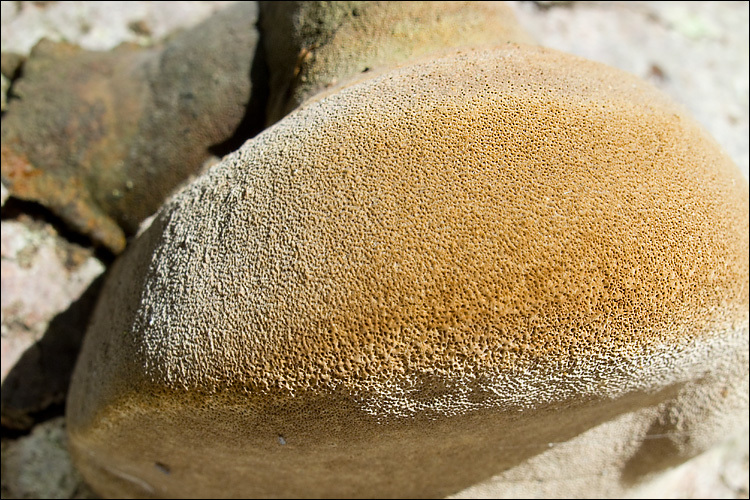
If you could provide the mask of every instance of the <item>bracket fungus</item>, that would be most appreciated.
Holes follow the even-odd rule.
[[[434,2],[370,2],[354,1],[332,2],[304,1],[290,2],[262,1],[260,5],[260,20],[269,69],[270,89],[266,123],[273,124],[309,98],[328,88],[340,86],[362,74],[403,63],[446,49],[509,42],[533,44],[533,40],[518,24],[513,10],[503,2],[476,2],[456,1]]]
[[[262,128],[265,77],[259,78],[256,73],[265,69],[256,56],[258,7],[256,2],[238,2],[199,25],[174,37],[162,47],[144,48],[126,43],[109,52],[89,51],[70,44],[41,40],[23,66],[23,76],[13,83],[13,97],[4,111],[2,131],[2,180],[12,196],[42,204],[76,230],[117,254],[125,248],[126,237],[135,233],[140,222],[158,209],[168,194],[197,171],[211,155],[210,149],[231,139],[240,125],[256,132]]]
[[[72,453],[80,470],[95,489],[106,496],[433,497],[451,495],[499,496],[508,484],[554,475],[563,494],[618,495],[648,474],[681,462],[717,443],[748,410],[748,185],[727,155],[684,110],[648,84],[624,72],[551,49],[509,44],[502,47],[460,50],[386,71],[307,103],[260,134],[170,199],[112,268],[89,328],[69,393],[67,415]]]

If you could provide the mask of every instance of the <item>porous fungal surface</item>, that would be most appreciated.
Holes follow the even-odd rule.
[[[610,436],[628,436],[628,446],[603,447],[622,484],[694,455],[721,438],[733,419],[747,412],[748,332],[748,186],[731,160],[683,110],[649,85],[619,70],[545,48],[510,45],[492,49],[464,50],[381,74],[307,104],[255,138],[164,205],[152,224],[114,266],[87,336],[70,393],[68,415],[74,457],[92,486],[110,495],[438,496],[455,493],[512,469],[531,477],[524,461],[548,448],[546,443],[573,440],[617,416],[625,424],[607,427]],[[597,463],[579,464],[595,476]],[[609,494],[621,484],[609,477]]]
[[[446,49],[512,42],[533,44],[533,40],[517,23],[513,9],[503,2],[316,2],[272,2],[260,2],[260,19],[270,74],[270,91],[267,121],[272,124],[310,97],[325,89],[347,81],[362,73],[381,68],[386,68]]]

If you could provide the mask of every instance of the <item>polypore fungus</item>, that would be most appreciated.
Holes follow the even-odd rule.
[[[73,455],[80,470],[96,491],[113,496],[433,497],[454,494],[501,495],[503,485],[553,474],[562,493],[617,495],[648,473],[683,461],[719,441],[748,408],[748,186],[731,160],[685,112],[649,84],[619,70],[549,49],[510,45],[492,49],[466,50],[392,70],[308,103],[252,140],[166,203],[149,227],[114,265],[86,338],[68,401],[68,423]]]
[[[392,66],[447,49],[508,42],[533,43],[532,39],[518,24],[513,10],[503,2],[375,2],[367,1],[321,2],[317,1],[287,2],[260,2],[263,43],[270,72],[270,88],[267,122],[273,124],[307,99],[328,88],[343,84],[363,73]]]
[[[126,236],[134,234],[142,220],[155,212],[171,191],[198,170],[211,153],[209,149],[231,139],[241,123],[249,135],[262,129],[265,80],[253,89],[260,63],[255,54],[259,36],[256,25],[258,8],[256,2],[240,2],[216,14],[197,27],[176,36],[163,47],[145,49],[125,44],[109,52],[88,51],[66,43],[40,42],[24,65],[23,76],[14,82],[14,99],[10,101],[2,125],[2,180],[13,196],[43,204],[75,229],[115,252],[123,251]]]

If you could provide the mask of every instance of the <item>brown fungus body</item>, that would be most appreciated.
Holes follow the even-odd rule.
[[[649,473],[686,460],[716,443],[748,409],[748,186],[731,160],[685,112],[651,86],[624,72],[552,50],[527,46],[508,47],[462,51],[388,72],[309,103],[258,136],[169,201],[113,268],[93,318],[73,380],[67,412],[73,457],[89,483],[104,495],[150,496],[434,497],[455,494],[501,495],[506,484],[553,475],[561,494],[618,495]]]
[[[503,2],[427,1],[392,2],[368,1],[293,1],[285,2],[260,2],[260,15],[264,47],[270,71],[270,91],[266,123],[273,124],[309,98],[329,88],[343,85],[362,74],[390,67],[448,49],[512,42],[519,43],[533,43],[533,39],[518,24],[512,8]]]

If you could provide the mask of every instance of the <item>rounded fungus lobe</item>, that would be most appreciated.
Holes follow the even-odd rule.
[[[448,1],[440,2],[419,1],[399,2],[356,1],[326,2],[316,1],[286,2],[260,2],[260,23],[263,30],[263,41],[270,72],[270,91],[266,122],[273,124],[306,100],[324,90],[341,85],[362,74],[403,63],[448,49],[502,43],[534,43],[532,38],[521,28],[511,7],[503,2]]]
[[[533,479],[540,470],[533,460],[545,456],[556,478],[586,478],[583,494],[616,494],[645,474],[684,460],[714,444],[747,410],[748,340],[748,186],[726,154],[686,113],[651,86],[622,71],[552,50],[527,46],[462,51],[384,73],[307,104],[255,138],[169,201],[113,268],[88,331],[68,400],[68,422],[74,458],[88,481],[104,495],[187,496],[442,496],[465,491],[497,496],[504,477]],[[556,456],[549,443],[562,443],[577,453]]]

